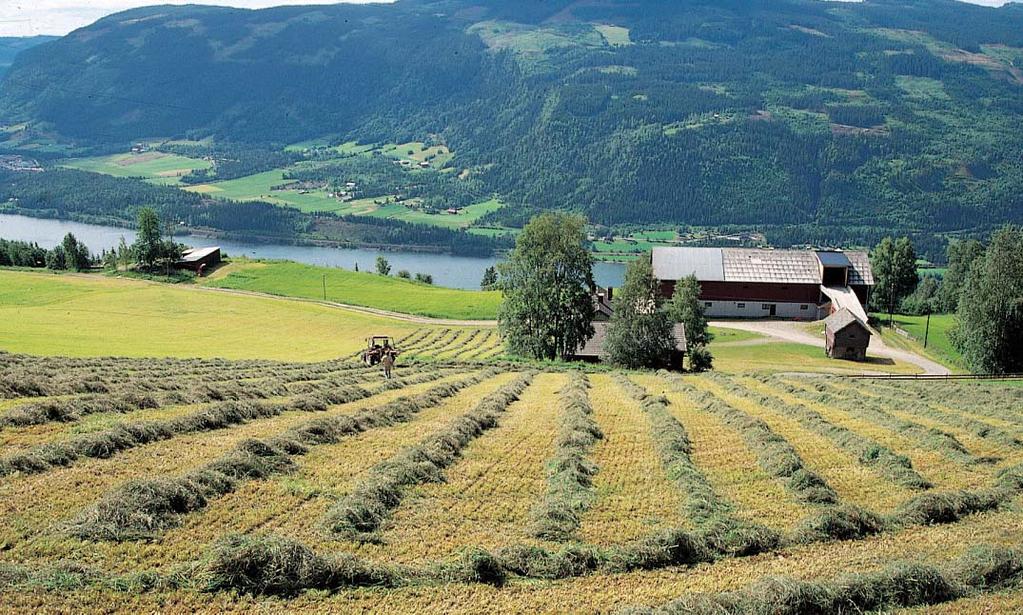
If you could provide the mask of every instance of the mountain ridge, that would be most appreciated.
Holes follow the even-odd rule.
[[[599,223],[730,225],[764,228],[783,243],[817,240],[868,241],[885,230],[951,236],[985,233],[998,223],[1023,221],[1023,170],[1013,154],[1023,148],[1017,128],[1023,107],[1023,6],[987,8],[940,0],[921,2],[885,0],[843,5],[802,0],[738,2],[576,1],[506,3],[493,0],[402,0],[390,5],[333,5],[253,10],[190,6],[146,6],[110,16],[61,39],[22,53],[0,85],[0,122],[28,121],[68,138],[104,146],[157,136],[281,145],[330,134],[363,142],[403,142],[434,136],[455,151],[456,166],[504,197],[509,206],[492,216],[495,222],[515,224],[544,208],[575,208]]]

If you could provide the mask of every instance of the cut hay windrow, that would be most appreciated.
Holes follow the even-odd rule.
[[[972,418],[962,413],[946,411],[938,408],[931,402],[916,400],[910,400],[900,405],[898,409],[900,412],[917,415],[941,424],[956,426],[980,438],[991,441],[1001,446],[1016,450],[1023,450],[1023,438],[984,421]],[[831,392],[842,394],[830,383],[820,383],[828,387]],[[895,387],[889,387],[889,390],[896,391]],[[872,399],[878,397],[871,394]]]
[[[532,525],[531,532],[533,536],[550,541],[566,541],[572,539],[580,524],[582,514],[590,507],[595,496],[591,479],[600,469],[588,458],[592,445],[604,436],[594,418],[587,391],[590,383],[583,373],[573,372],[568,383],[559,393],[560,417],[561,424],[555,446],[554,454],[547,464],[547,493],[531,511]]]
[[[489,330],[485,332],[481,329],[475,329],[468,338],[464,340],[460,347],[453,353],[446,358],[449,360],[456,360],[478,350],[484,346],[492,333],[493,332]]]
[[[787,382],[779,382],[777,386],[789,393],[804,399],[836,407],[856,415],[865,417],[884,427],[915,441],[923,447],[940,453],[952,460],[965,465],[994,462],[998,460],[976,457],[952,434],[936,428],[930,428],[915,422],[898,418],[886,410],[880,402],[860,397],[854,400],[848,399],[843,395],[828,392],[827,387],[820,383],[813,385],[813,392]]]
[[[684,512],[706,541],[708,548],[723,555],[749,555],[773,549],[779,544],[781,537],[778,533],[762,525],[738,519],[734,515],[734,506],[720,497],[714,490],[707,478],[691,459],[692,443],[684,427],[669,409],[670,402],[663,397],[649,395],[647,391],[620,374],[616,380],[632,398],[639,402],[649,421],[652,436],[657,444],[664,470],[685,497]]]
[[[434,347],[440,341],[450,334],[451,329],[449,328],[431,330],[429,334],[420,339],[416,343],[407,345],[406,348],[402,349],[405,354],[414,354],[426,349]]]
[[[1023,553],[1000,547],[976,546],[962,556],[940,567],[916,562],[895,563],[875,572],[843,575],[828,581],[808,581],[782,577],[765,578],[745,589],[714,594],[689,594],[657,608],[630,607],[619,612],[630,615],[712,615],[803,615],[821,613],[854,613],[888,611],[892,609],[938,605],[977,594],[1018,587],[1023,580]]]
[[[684,382],[676,376],[672,376],[676,389],[688,395],[700,408],[717,416],[727,425],[737,430],[757,457],[759,465],[770,475],[782,480],[787,488],[800,500],[808,503],[832,505],[839,503],[838,495],[822,477],[806,468],[802,459],[789,442],[770,428],[767,423],[736,408],[710,393],[698,390]]]
[[[485,337],[478,343],[476,348],[468,352],[459,358],[470,361],[479,359],[484,355],[493,352],[495,348],[500,346],[501,342],[500,335],[496,330],[492,329],[487,332]],[[497,341],[491,341],[496,337]]]
[[[726,377],[715,376],[715,381],[728,390],[731,394],[754,401],[767,408],[793,418],[804,428],[825,437],[853,455],[859,464],[873,468],[881,475],[897,484],[911,489],[924,490],[932,488],[933,484],[926,480],[915,471],[909,458],[898,454],[889,448],[874,440],[831,422],[821,414],[803,405],[790,404],[777,397],[750,391]],[[768,378],[761,378],[765,383]]]
[[[82,539],[120,541],[150,538],[177,523],[179,516],[202,509],[212,500],[236,489],[240,481],[263,478],[275,474],[293,471],[296,467],[290,456],[305,454],[310,446],[335,442],[367,430],[410,420],[416,412],[439,403],[459,390],[476,383],[493,374],[477,374],[456,382],[439,385],[423,393],[398,399],[378,408],[364,409],[352,415],[320,417],[265,440],[248,439],[220,458],[195,471],[180,477],[163,477],[130,481],[105,495],[98,502],[79,513],[70,525],[69,532]],[[409,377],[403,381],[393,380],[381,386],[379,391],[394,389],[435,378],[434,373]],[[362,389],[365,398],[375,394]]]
[[[353,383],[359,379],[352,377],[332,381],[328,390],[313,395],[308,394],[287,400],[268,402],[246,400],[221,402],[184,416],[160,421],[121,423],[109,429],[77,436],[64,441],[42,444],[22,453],[0,458],[0,477],[16,473],[33,474],[45,472],[56,467],[69,467],[82,458],[94,458],[107,459],[123,451],[190,433],[223,429],[253,421],[278,416],[287,411],[301,411],[314,412],[327,410],[330,406],[352,402],[389,389],[392,385],[385,384],[384,388],[371,391]]]
[[[471,411],[457,418],[446,427],[428,436],[416,446],[404,450],[373,467],[366,479],[359,483],[351,493],[338,500],[325,514],[323,522],[326,529],[332,534],[355,539],[374,539],[372,535],[391,512],[400,505],[408,486],[442,480],[443,470],[458,459],[463,448],[488,430],[497,427],[499,417],[530,383],[535,373],[530,372],[519,376],[515,380],[483,398]]]

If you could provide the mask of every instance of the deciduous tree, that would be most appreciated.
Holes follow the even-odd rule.
[[[653,274],[649,253],[628,265],[623,286],[615,296],[613,304],[614,310],[608,327],[605,348],[605,360],[619,366],[629,368],[660,368],[669,366],[672,349],[677,345],[673,335],[673,324],[668,313],[661,309],[662,300],[658,291],[658,283]]]
[[[966,364],[973,372],[992,373],[1010,373],[1023,372],[1023,250],[1023,228],[1007,226],[995,233],[983,257],[977,259],[969,271],[964,288],[959,298],[958,323],[952,334],[953,342],[963,355]]]
[[[594,313],[591,291],[594,286],[592,274],[592,258],[586,247],[585,221],[582,217],[563,213],[546,213],[532,219],[517,238],[515,247],[507,261],[499,265],[504,298],[499,315],[501,331],[512,354],[540,359],[556,359],[568,356],[593,335],[592,321]]]

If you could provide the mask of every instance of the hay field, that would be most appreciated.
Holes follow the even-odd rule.
[[[401,369],[391,382],[348,358],[310,362],[0,356],[0,610],[214,612],[595,612],[796,613],[887,610],[941,606],[949,612],[978,613],[1012,609],[1022,601],[1023,388],[992,383],[865,381],[827,375],[614,373],[467,361],[465,346],[479,347],[487,332],[421,328],[408,331],[406,346],[442,348],[445,359]]]
[[[5,270],[0,271],[0,350],[31,354],[85,356],[179,357],[316,361],[352,355],[362,348],[368,335],[389,335],[410,340],[406,346],[417,356],[432,356],[442,348],[427,344],[411,344],[431,333],[447,333],[443,356],[487,358],[501,354],[501,341],[494,328],[453,327],[448,329],[293,300],[236,294],[93,275],[79,276]],[[423,287],[426,291],[447,289]]]

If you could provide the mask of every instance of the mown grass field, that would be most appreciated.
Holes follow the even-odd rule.
[[[213,165],[208,161],[155,151],[137,154],[129,153],[97,157],[73,159],[64,163],[65,167],[120,177],[140,177],[152,183],[168,185],[180,185],[179,178],[195,169],[208,169]]]
[[[77,276],[0,270],[0,351],[77,356],[123,356],[256,358],[293,361],[312,361],[349,355],[362,348],[368,335],[390,335],[400,338],[408,335],[445,332],[465,338],[480,329],[464,327],[445,329],[304,302],[210,292],[201,289],[95,276]],[[499,339],[488,330],[476,336],[476,344],[485,340],[490,355],[499,354]],[[457,341],[452,336],[449,351],[453,355]]]
[[[501,299],[500,293],[451,289],[413,282],[390,276],[332,268],[319,267],[288,261],[253,261],[240,259],[218,269],[211,277],[200,280],[201,284],[212,287],[260,292],[277,295],[322,300],[325,286],[328,301],[430,317],[469,320],[491,320],[496,318]]]
[[[483,333],[423,329],[410,332],[408,345],[447,349],[447,359],[400,369],[392,382],[348,359],[306,362],[37,357],[5,354],[0,370],[0,606],[6,611],[314,612],[476,613],[652,612],[805,613],[939,607],[950,613],[1011,612],[1023,602],[1023,507],[1023,389],[995,383],[848,381],[833,376],[597,373],[465,362],[466,350]]]

